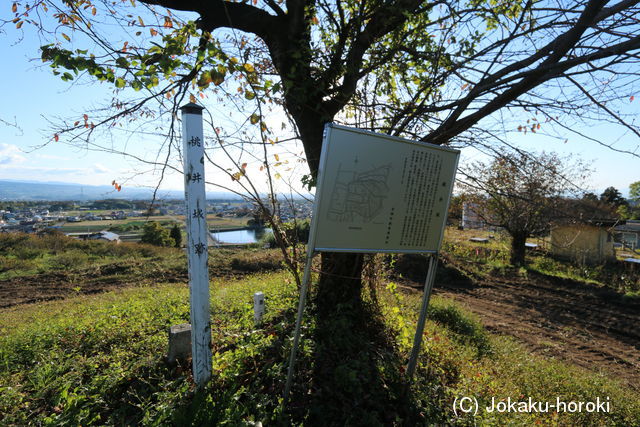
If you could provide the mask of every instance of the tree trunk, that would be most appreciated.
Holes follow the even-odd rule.
[[[350,309],[358,309],[361,301],[361,289],[362,287],[361,276],[363,264],[363,254],[323,252],[321,260],[321,272],[317,295],[317,301],[318,314],[321,316],[330,316],[334,310],[339,310],[343,308]]]
[[[520,267],[525,265],[526,246],[525,245],[527,237],[526,233],[515,233],[511,235],[512,239],[510,260],[511,264],[517,267]]]

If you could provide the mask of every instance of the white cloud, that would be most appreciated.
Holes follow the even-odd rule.
[[[0,143],[0,165],[12,165],[21,163],[26,161],[26,157],[22,155],[23,153],[21,149],[15,145],[4,143]]]
[[[58,175],[78,175],[83,174],[90,175],[95,173],[92,169],[86,168],[64,168],[52,167],[30,166],[6,165],[0,164],[5,171],[23,172],[26,173],[33,174],[35,179],[43,179],[39,177],[35,178],[39,174],[49,175],[53,174]]]
[[[39,159],[50,160],[52,160],[69,161],[69,158],[64,157],[60,156],[46,154],[36,153],[35,152],[34,156]]]
[[[110,169],[104,166],[99,163],[95,163],[94,166],[95,171],[99,173],[110,173],[111,171]]]

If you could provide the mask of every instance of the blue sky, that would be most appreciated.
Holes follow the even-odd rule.
[[[37,41],[25,39],[16,43],[16,34],[2,34],[0,43],[4,66],[1,68],[3,101],[0,107],[0,119],[15,125],[0,124],[0,178],[7,179],[70,182],[92,184],[109,184],[129,167],[121,158],[70,147],[52,141],[43,148],[35,149],[50,141],[53,135],[48,119],[58,116],[81,116],[84,108],[92,104],[98,104],[106,98],[107,93],[101,85],[81,86],[72,86],[53,76],[48,66],[44,66],[40,60],[32,60],[39,55]]]
[[[51,141],[53,134],[49,120],[55,117],[78,119],[89,107],[102,105],[110,99],[112,86],[96,83],[75,85],[61,81],[38,59],[40,42],[34,38],[32,31],[25,32],[25,39],[19,40],[19,32],[10,30],[6,33],[0,33],[0,52],[4,65],[1,69],[3,101],[0,105],[0,120],[16,124],[17,128],[0,122],[0,179],[65,182],[92,185],[108,185],[115,180],[129,186],[151,186],[157,183],[159,174],[148,167],[123,156],[73,147]],[[627,195],[629,183],[640,180],[640,159],[626,154],[621,154],[578,137],[568,136],[567,141],[546,137],[540,133],[534,135],[512,132],[508,142],[530,149],[577,154],[586,161],[591,161],[594,172],[587,186],[599,193],[608,186],[614,186]],[[636,147],[639,141],[637,137],[627,134],[619,127],[600,123],[583,130],[591,136],[626,147]],[[158,142],[148,137],[140,138],[133,136],[128,144],[131,151],[143,155],[153,150]],[[177,174],[169,174],[162,187],[168,189],[181,189],[183,179]],[[640,113],[640,97],[625,108],[627,112]],[[462,159],[471,160],[480,156],[472,150],[464,150]],[[228,177],[213,175],[208,180],[218,180],[228,185]],[[111,137],[119,140],[128,136],[115,132]],[[299,168],[294,177],[302,174],[307,172]],[[291,147],[290,151],[299,151],[299,147]],[[34,149],[48,142],[45,147]]]

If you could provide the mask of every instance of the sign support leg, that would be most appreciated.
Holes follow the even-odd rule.
[[[431,254],[429,258],[428,272],[425,284],[422,304],[414,339],[414,342],[410,358],[407,368],[407,375],[410,383],[412,381],[416,368],[418,355],[419,355],[424,327],[426,322],[427,310],[429,303],[435,277],[437,266],[437,254]]]
[[[283,402],[283,405],[286,405],[292,383],[298,345],[299,344],[301,324],[304,310],[306,302],[306,298],[310,276],[310,272],[313,256],[316,254],[311,250],[307,257],[305,268],[301,285],[301,290],[298,308],[293,344],[289,360],[288,370]]]

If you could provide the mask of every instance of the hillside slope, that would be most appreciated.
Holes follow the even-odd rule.
[[[377,305],[368,293],[360,330],[343,330],[344,319],[337,318],[322,331],[315,322],[313,304],[308,307],[293,395],[286,413],[280,408],[297,298],[296,286],[285,272],[247,276],[239,281],[217,280],[212,288],[213,379],[203,392],[195,393],[187,365],[171,368],[164,363],[168,327],[188,320],[188,289],[178,284],[153,285],[0,310],[0,425],[65,424],[80,425],[150,424],[249,425],[257,420],[269,424],[340,424],[395,425],[433,422],[463,425],[478,423],[490,425],[543,423],[621,425],[640,425],[640,399],[635,392],[605,377],[532,355],[510,339],[489,334],[470,315],[448,300],[436,298],[432,305],[416,380],[406,395],[402,373],[409,349],[420,299],[418,294],[403,295],[392,282],[376,290]],[[498,413],[485,410],[492,400],[521,400],[529,398],[542,401],[590,401],[609,398],[611,413]],[[315,371],[317,347],[344,348],[350,355],[331,374]],[[252,293],[263,290],[268,303],[264,323],[256,328],[253,323]],[[477,399],[480,409],[477,414],[454,411],[453,404],[465,395]]]

